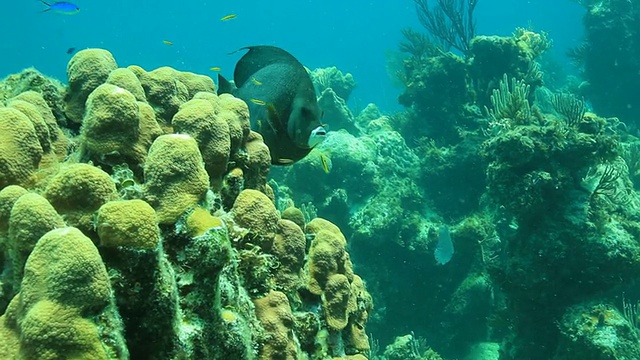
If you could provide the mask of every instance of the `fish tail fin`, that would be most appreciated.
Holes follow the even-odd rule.
[[[51,10],[51,5],[48,3],[42,0],[39,0],[40,2],[46,6],[47,6],[47,8],[41,11],[38,12],[40,13],[47,12]]]
[[[233,94],[236,89],[235,86],[220,74],[218,74],[218,92],[217,90],[218,95],[226,93]]]

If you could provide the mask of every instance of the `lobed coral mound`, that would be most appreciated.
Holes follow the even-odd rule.
[[[269,150],[259,134],[250,131],[248,104],[230,95],[216,96],[214,82],[208,77],[164,67],[149,72],[137,66],[121,67],[107,50],[88,49],[76,53],[67,66],[68,86],[64,87],[31,69],[1,82],[0,137],[0,314],[0,359],[290,359],[363,358],[369,347],[365,326],[373,304],[361,278],[353,273],[344,235],[328,220],[304,218],[301,211],[291,207],[283,217],[275,207],[273,191],[266,183],[270,166]],[[36,77],[43,86],[35,87],[19,83]]]

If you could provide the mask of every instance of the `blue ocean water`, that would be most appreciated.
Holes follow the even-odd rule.
[[[76,0],[81,11],[74,15],[39,12],[47,7],[38,1],[3,1],[0,22],[4,36],[0,44],[0,78],[32,66],[50,76],[63,80],[70,55],[65,52],[72,47],[79,49],[97,47],[109,49],[121,66],[136,64],[148,70],[161,66],[170,66],[180,70],[216,75],[208,69],[218,65],[224,74],[231,74],[238,55],[227,54],[243,46],[259,44],[277,45],[293,53],[309,68],[336,66],[342,71],[353,73],[358,85],[352,96],[352,107],[361,108],[372,101],[385,111],[400,110],[397,97],[401,90],[393,86],[386,70],[385,50],[396,50],[401,39],[400,28],[410,26],[422,31],[411,0],[385,1],[359,0],[343,1],[339,0],[230,1],[157,1],[151,2],[114,0],[108,1]],[[541,0],[523,1],[501,0],[480,0],[476,10],[477,34],[508,35],[518,26],[532,26],[537,31],[547,31],[555,42],[552,52],[562,63],[566,49],[578,45],[582,35],[581,19],[584,9],[576,2],[569,0]],[[222,16],[237,13],[237,18],[227,21],[219,21]],[[164,44],[164,40],[172,42],[172,46]]]

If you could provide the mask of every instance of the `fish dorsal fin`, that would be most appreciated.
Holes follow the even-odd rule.
[[[302,64],[293,56],[291,54],[284,50],[274,46],[262,46],[253,46],[243,47],[237,51],[246,49],[250,50],[237,62],[234,72],[234,80],[235,84],[239,89],[246,81],[250,80],[251,76],[268,65],[277,64],[281,64],[290,65],[303,68]]]
[[[220,74],[218,74],[218,89],[217,94],[220,95],[225,93],[234,94],[236,87]]]

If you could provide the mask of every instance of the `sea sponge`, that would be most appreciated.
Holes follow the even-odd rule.
[[[273,243],[272,253],[276,256],[280,264],[276,271],[275,281],[278,288],[288,293],[292,293],[296,291],[300,282],[300,271],[304,263],[306,244],[305,236],[299,226],[292,221],[280,219],[277,224],[278,226],[276,236]]]
[[[113,247],[123,246],[137,249],[150,250],[156,248],[160,239],[160,233],[157,223],[155,210],[143,200],[135,199],[133,200],[111,201],[101,206],[97,213],[96,222],[96,230],[102,246]]]
[[[325,312],[325,318],[329,327],[335,331],[339,331],[345,328],[348,322],[348,308],[351,290],[349,281],[346,276],[339,274],[332,274],[327,280],[323,296],[323,308]]]
[[[89,236],[94,234],[93,218],[96,211],[108,201],[117,199],[117,192],[115,184],[108,174],[96,167],[81,163],[64,166],[51,180],[44,192],[44,196],[63,217],[68,225],[77,227]]]
[[[188,134],[196,140],[204,161],[206,169],[212,182],[219,184],[215,187],[219,187],[223,176],[227,168],[227,163],[229,159],[231,143],[228,122],[215,115],[215,109],[210,101],[201,99],[193,99],[183,104],[178,112],[173,116],[172,123],[175,133],[181,133]]]
[[[110,73],[106,81],[107,84],[111,84],[119,87],[125,89],[135,96],[136,100],[142,102],[146,102],[145,92],[138,78],[135,73],[131,70],[127,68],[119,68],[110,72]]]
[[[174,224],[183,213],[197,206],[199,202],[205,198],[209,184],[209,179],[203,163],[203,159],[196,142],[191,136],[184,134],[169,134],[158,137],[150,147],[148,156],[144,166],[144,198],[157,212],[159,224]]]
[[[77,229],[69,227],[50,231],[39,240],[26,262],[20,294],[15,297],[5,314],[0,320],[0,334],[11,334],[5,344],[4,335],[0,341],[0,353],[3,358],[36,359],[107,359],[107,353],[122,355],[123,348],[122,333],[114,320],[108,329],[103,327],[100,336],[98,330],[100,326],[94,321],[102,321],[109,315],[108,310],[111,306],[111,289],[106,269],[97,250],[91,241]],[[101,338],[109,339],[109,342],[101,342]]]
[[[263,343],[259,355],[259,359],[269,360],[274,359],[297,359],[297,349],[295,340],[293,334],[294,318],[286,295],[281,292],[275,291],[270,291],[265,297],[254,300],[256,315],[263,327],[269,340]]]
[[[81,123],[85,108],[85,103],[90,93],[107,80],[110,73],[117,68],[117,63],[109,51],[101,49],[85,49],[76,53],[69,62],[67,68],[67,73],[69,88],[65,98],[66,105],[64,110],[67,118],[76,123]]]
[[[37,134],[33,125],[27,116],[17,109],[4,107],[0,109],[0,189],[12,184],[19,185],[27,184],[38,166],[43,154],[43,150],[40,144]]]
[[[40,195],[33,193],[26,193],[17,199],[10,213],[8,239],[8,247],[13,269],[13,285],[14,293],[18,291],[20,283],[22,279],[22,271],[27,258],[35,246],[38,240],[45,234],[52,229],[66,227],[62,218],[48,201]]]
[[[259,191],[250,189],[246,189],[241,192],[236,199],[232,208],[231,213],[236,223],[240,226],[249,230],[255,237],[254,242],[267,252],[271,249],[276,232],[278,228],[279,214],[271,200],[264,194]]]

